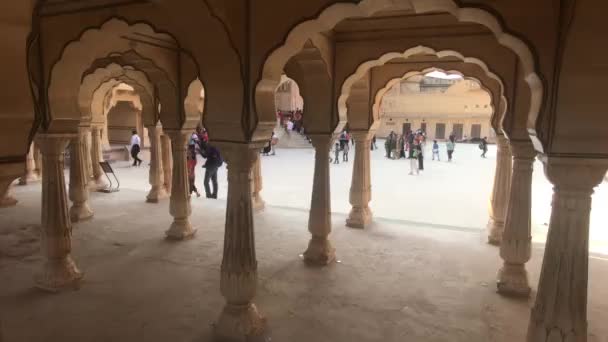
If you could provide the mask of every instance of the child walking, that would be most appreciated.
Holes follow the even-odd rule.
[[[434,139],[432,149],[432,159],[434,162],[436,156],[438,161],[440,161],[439,152],[439,146],[436,139],[435,141]]]
[[[412,158],[409,159],[410,163],[410,170],[409,175],[413,175],[415,171],[416,175],[420,174],[419,173],[418,162],[418,153],[419,155],[418,145],[414,145],[416,146],[411,146]]]
[[[340,143],[336,142],[338,143],[335,143],[334,152],[335,156],[334,160],[334,164],[339,164],[339,157],[340,147]]]
[[[348,156],[349,150],[350,148],[348,143],[343,146],[343,162],[348,162]]]
[[[197,163],[197,159],[195,150],[194,148],[190,148],[188,149],[187,160],[188,173],[189,185],[189,194],[196,193],[197,197],[200,197],[200,194],[195,184],[195,168]]]

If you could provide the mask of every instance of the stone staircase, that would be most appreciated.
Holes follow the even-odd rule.
[[[276,148],[311,148],[312,146],[305,136],[298,133],[294,131],[287,133],[285,129],[281,127],[277,127],[279,128],[275,128],[275,133],[279,139]]]

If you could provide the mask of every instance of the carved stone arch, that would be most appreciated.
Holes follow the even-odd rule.
[[[181,129],[185,121],[179,102],[178,93],[176,84],[172,81],[169,74],[164,70],[160,68],[150,59],[144,58],[131,50],[123,54],[113,54],[107,57],[97,59],[92,64],[90,70],[107,67],[112,64],[117,64],[123,66],[131,66],[135,69],[144,73],[146,77],[154,87],[154,93],[162,104],[162,108],[159,114],[163,127]]]
[[[453,62],[443,62],[440,67],[434,65],[443,60],[437,59],[436,61],[420,62],[413,63],[402,67],[396,67],[380,76],[374,75],[374,83],[371,88],[372,100],[372,114],[374,118],[379,118],[378,110],[382,99],[385,93],[392,87],[400,81],[415,75],[423,75],[432,71],[439,71],[448,74],[456,74],[461,76],[466,79],[472,79],[479,83],[484,90],[490,94],[492,111],[491,122],[492,127],[498,134],[502,134],[502,120],[506,111],[506,103],[504,86],[500,78],[490,71],[485,71],[478,65],[473,63]]]
[[[331,133],[342,128],[346,118],[334,117],[333,104],[333,92],[332,94],[333,80],[326,59],[322,56],[321,51],[314,45],[312,41],[308,41],[300,52],[291,58],[285,66],[285,72],[287,76],[295,81],[299,85],[300,93],[304,100],[305,113],[303,117],[303,124],[307,132],[312,134]]]
[[[344,3],[333,4],[320,13],[318,17],[300,23],[289,32],[283,44],[274,50],[265,61],[261,75],[255,90],[256,109],[260,121],[270,120],[271,116],[267,109],[271,99],[271,90],[278,81],[283,67],[291,56],[296,54],[310,37],[321,32],[329,31],[344,19],[356,17],[368,17],[380,11],[403,10],[410,10],[417,14],[443,12],[452,14],[459,22],[468,22],[480,24],[489,29],[495,37],[497,42],[516,54],[521,65],[524,79],[530,90],[530,99],[528,117],[535,115],[540,110],[543,99],[543,86],[540,78],[536,70],[535,59],[531,49],[520,39],[505,31],[498,19],[488,12],[478,8],[460,7],[455,0],[439,0],[435,1],[421,0],[397,0],[393,1],[375,0],[363,0],[356,4]]]
[[[382,55],[375,59],[369,60],[359,65],[356,71],[347,78],[342,85],[340,94],[338,98],[338,112],[345,113],[347,110],[347,101],[350,103],[359,103],[359,107],[363,110],[363,101],[368,101],[368,105],[370,110],[374,100],[371,96],[363,94],[366,77],[369,78],[369,72],[373,67],[377,67],[383,65],[389,61],[395,59],[406,59],[412,56],[422,55],[431,56],[435,56],[440,59],[446,57],[454,58],[465,63],[476,64],[488,75],[494,75],[496,79],[501,79],[482,61],[473,57],[466,57],[456,51],[450,50],[437,51],[431,48],[422,46],[417,46],[402,52],[389,52]],[[350,100],[352,89],[356,83],[357,89],[357,97]],[[377,121],[378,117],[371,117],[369,124],[374,125]],[[500,117],[497,122],[505,119]],[[511,114],[506,111],[506,115]]]
[[[79,104],[83,118],[88,117],[94,122],[99,121],[100,117],[94,118],[93,115],[103,114],[103,108],[100,108],[101,101],[93,104],[96,93],[102,85],[111,80],[122,80],[126,78],[123,82],[135,88],[142,98],[142,102],[151,102],[152,104],[144,105],[144,120],[147,125],[155,125],[158,120],[158,115],[154,109],[153,104],[153,99],[155,95],[154,89],[146,74],[131,67],[123,67],[115,62],[103,68],[98,68],[84,77],[79,93]],[[152,110],[150,114],[148,107],[148,105]],[[93,106],[98,107],[93,111]],[[145,96],[150,99],[144,100]]]
[[[169,35],[159,33],[147,24],[142,23],[131,25],[119,19],[110,19],[99,28],[86,30],[77,40],[70,43],[64,49],[60,60],[52,66],[48,87],[48,105],[49,109],[46,127],[49,131],[72,129],[80,122],[80,114],[77,97],[83,74],[99,59],[126,53],[127,58],[137,56],[143,61],[142,54],[149,50],[149,46],[142,44],[131,44],[129,40],[122,37],[139,32],[154,36],[161,36],[169,42],[174,39]],[[165,70],[172,67],[168,64],[164,64]],[[159,58],[160,62],[168,59]],[[53,122],[62,123],[56,126]],[[167,101],[167,107],[171,102]]]

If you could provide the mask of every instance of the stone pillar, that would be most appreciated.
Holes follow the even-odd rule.
[[[98,188],[97,184],[95,181],[92,163],[93,159],[92,150],[92,129],[88,129],[86,135],[86,136],[83,140],[85,155],[84,154],[85,160],[85,167],[87,183],[88,190],[97,190]]]
[[[41,273],[35,277],[36,287],[50,291],[56,291],[76,286],[83,275],[78,269],[70,255],[71,249],[71,235],[72,227],[68,213],[68,207],[64,175],[64,150],[73,136],[64,134],[38,134],[37,138],[42,154],[44,171],[42,181],[42,246],[47,257]]]
[[[36,167],[34,156],[34,144],[32,143],[26,156],[25,169],[23,176],[19,180],[19,185],[26,185],[29,183],[34,182],[39,180],[38,176],[35,171]]]
[[[78,135],[70,142],[70,172],[69,197],[72,202],[72,206],[69,211],[71,222],[76,222],[92,218],[93,212],[89,205],[88,177],[87,175],[86,156],[90,155],[90,150],[85,142],[91,127],[80,126]]]
[[[235,144],[225,143],[218,146],[228,165],[228,190],[223,258],[221,268],[221,277],[220,290],[226,300],[226,304],[215,326],[216,337],[220,340],[239,341],[245,341],[251,336],[258,336],[262,334],[265,328],[265,319],[261,316],[253,302],[257,286],[257,263],[255,250],[254,229],[251,189],[251,170],[260,147],[243,144]]]
[[[502,134],[498,134],[496,138],[497,140],[497,157],[494,181],[492,193],[490,199],[489,214],[490,218],[487,225],[488,233],[488,243],[495,245],[500,245],[504,229],[507,209],[512,171],[512,156],[507,138]]]
[[[513,168],[510,191],[504,230],[500,248],[500,255],[504,262],[503,267],[499,270],[497,284],[499,293],[518,296],[529,296],[530,288],[525,263],[530,260],[531,252],[531,193],[533,166],[536,154],[531,141],[527,141],[511,141],[511,149],[513,156]]]
[[[335,260],[335,249],[332,245],[328,237],[331,232],[331,210],[330,177],[329,150],[333,141],[331,134],[326,135],[310,135],[315,151],[315,162],[313,184],[308,229],[312,236],[307,249],[304,253],[304,260],[308,263],[322,265],[327,265]]]
[[[262,184],[261,159],[259,153],[255,156],[255,160],[252,169],[252,204],[254,211],[262,211],[265,207],[265,203],[261,196]]]
[[[157,203],[168,196],[164,186],[165,181],[163,171],[163,163],[161,143],[161,138],[162,128],[157,126],[149,126],[147,128],[150,141],[150,152],[151,156],[150,160],[149,181],[151,189],[147,196],[147,202],[152,203]]]
[[[15,206],[19,201],[13,197],[10,190],[11,185],[13,182],[15,177],[0,177],[0,208]]]
[[[170,138],[164,133],[161,137],[161,145],[162,159],[163,175],[164,179],[163,181],[166,193],[171,193],[173,168],[172,165],[173,161],[172,150],[172,146]]]
[[[535,303],[531,313],[527,337],[527,342],[587,342],[587,303],[589,223],[593,188],[600,183],[608,167],[608,160],[600,159],[543,157],[544,167],[547,176],[554,186],[551,216],[543,261]]]
[[[355,140],[355,154],[351,187],[349,197],[352,208],[346,221],[347,226],[353,228],[364,228],[371,223],[372,213],[369,204],[371,197],[370,158],[370,149],[366,147],[370,146],[371,138],[374,133],[370,131],[355,131],[351,133]]]
[[[42,161],[41,152],[39,147],[37,143],[34,142],[34,155],[35,167],[35,171],[39,179],[42,179]]]
[[[91,136],[92,140],[91,149],[91,163],[94,184],[97,190],[106,188],[107,184],[103,178],[104,174],[99,162],[103,160],[101,140],[101,128],[97,126],[93,126]]]
[[[180,240],[192,237],[196,231],[192,226],[189,220],[191,212],[189,188],[189,183],[187,171],[187,143],[191,134],[190,131],[178,130],[165,130],[171,140],[173,159],[173,170],[170,201],[170,214],[174,217],[174,221],[166,232],[167,238]]]

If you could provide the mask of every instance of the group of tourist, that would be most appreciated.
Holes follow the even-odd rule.
[[[347,130],[343,130],[340,135],[337,142],[335,143],[334,150],[334,156],[333,160],[330,156],[330,163],[339,164],[340,160],[340,152],[342,152],[342,162],[348,162],[348,154],[350,150],[350,145],[352,141],[354,146],[354,141],[351,137]]]

